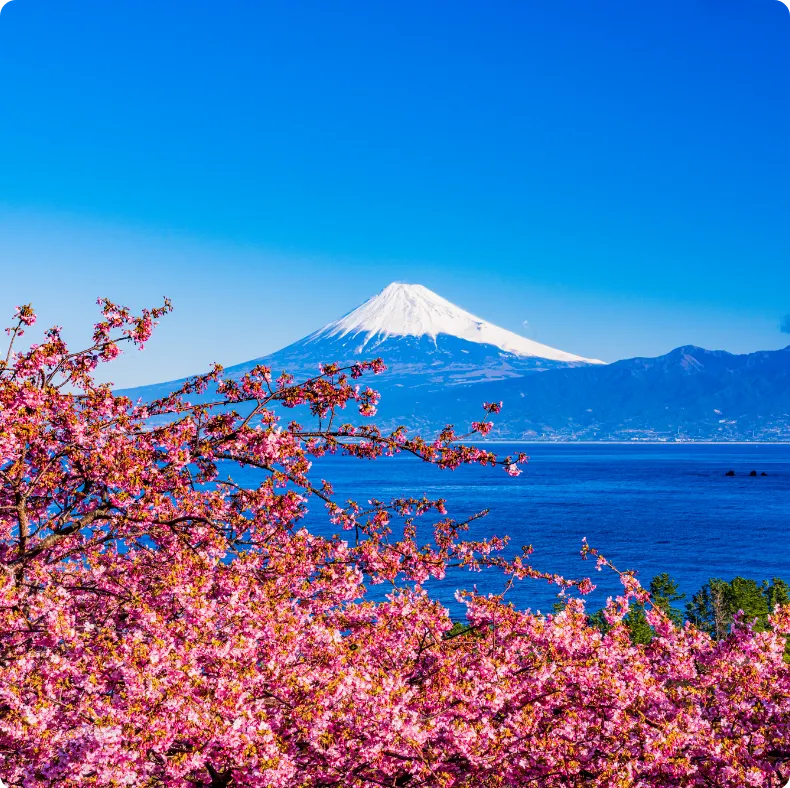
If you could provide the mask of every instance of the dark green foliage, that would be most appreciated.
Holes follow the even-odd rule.
[[[654,635],[654,631],[646,619],[644,604],[635,603],[630,606],[629,611],[624,618],[624,622],[629,632],[630,638],[634,644],[646,644],[650,642]]]
[[[764,582],[763,585],[767,587],[764,592],[767,596],[769,607],[771,611],[778,605],[783,605],[790,604],[790,586],[782,580],[778,578],[773,578],[771,584]]]
[[[649,588],[654,605],[665,613],[676,626],[682,625],[683,619],[682,611],[671,606],[673,602],[684,599],[685,595],[678,593],[677,583],[666,573],[660,573],[651,580]],[[624,623],[628,630],[632,641],[636,644],[647,644],[653,639],[655,632],[647,620],[645,606],[639,603],[632,603],[628,613],[624,619]]]
[[[729,604],[728,614],[733,617],[743,610],[745,622],[756,622],[755,627],[759,630],[765,630],[768,625],[768,617],[771,611],[768,597],[765,591],[768,585],[764,582],[761,588],[756,581],[737,577],[730,584],[730,590],[726,598]]]
[[[753,624],[757,631],[768,629],[768,617],[776,604],[786,604],[790,599],[790,587],[782,580],[775,578],[770,582],[766,581],[759,585],[755,580],[737,577],[730,582],[715,578],[711,579],[701,590],[694,595],[686,610],[690,622],[716,639],[724,637],[729,631],[737,614],[742,610],[744,623]]]
[[[683,610],[672,607],[672,603],[678,601],[685,599],[685,594],[678,594],[678,584],[666,573],[661,573],[653,578],[650,584],[650,591],[654,604],[665,613],[676,626],[681,626],[683,622]]]
[[[728,631],[731,620],[727,598],[727,591],[729,584],[719,578],[712,578],[692,598],[686,607],[687,619],[698,628],[706,632],[716,639],[723,637]]]
[[[602,634],[606,634],[611,628],[611,625],[606,620],[602,610],[599,610],[588,617],[588,621],[591,626],[599,629]]]
[[[445,639],[449,639],[455,637],[465,634],[471,630],[470,626],[459,621],[456,621],[450,630],[445,632],[444,637]]]
[[[739,576],[728,582],[714,577],[699,590],[686,605],[685,616],[693,625],[717,639],[725,638],[740,610],[743,614],[742,621],[753,626],[759,632],[769,627],[769,616],[776,606],[790,604],[790,585],[778,578],[760,583]],[[679,592],[677,583],[665,572],[652,578],[649,587],[653,604],[664,612],[677,627],[684,624],[684,612],[672,604],[686,598]],[[645,605],[633,602],[623,621],[633,642],[637,644],[648,644],[656,634],[646,619]],[[605,634],[612,628],[604,617],[603,610],[588,615],[589,624]],[[555,605],[555,612],[562,609],[562,602]],[[790,662],[790,638],[787,649]]]
[[[567,603],[563,598],[553,603],[552,607],[552,611],[554,615],[561,613],[565,608]]]
[[[482,628],[466,624],[460,621],[455,621],[451,629],[445,632],[443,638],[447,640],[458,637],[462,637],[469,636],[477,638],[482,638],[486,636],[487,628]]]

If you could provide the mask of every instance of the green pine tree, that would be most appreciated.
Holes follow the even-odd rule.
[[[692,598],[686,607],[687,619],[699,629],[706,632],[715,639],[723,638],[728,631],[731,623],[731,614],[728,601],[729,584],[725,581],[718,578],[711,578]]]
[[[654,638],[654,631],[648,622],[645,613],[645,606],[639,603],[632,603],[629,610],[624,619],[624,623],[628,629],[631,639],[634,644],[647,644]]]
[[[763,631],[769,627],[768,617],[776,605],[790,603],[790,585],[777,578],[759,584],[753,580],[738,576],[729,582],[716,578],[711,579],[692,599],[687,606],[687,614],[690,621],[700,629],[707,632],[715,639],[720,639],[728,633],[737,615],[741,611],[743,622],[754,626],[757,631]]]
[[[652,598],[654,604],[665,613],[676,626],[681,626],[683,623],[683,611],[672,606],[672,603],[678,601],[685,599],[685,594],[678,593],[679,589],[676,581],[673,580],[668,573],[661,573],[653,578],[650,584],[650,590]]]
[[[599,610],[590,615],[588,618],[589,625],[600,630],[602,634],[606,634],[611,630],[611,626],[607,621],[604,616],[603,610]]]
[[[730,584],[730,592],[728,601],[730,614],[732,618],[741,611],[743,623],[754,623],[755,628],[759,631],[767,629],[768,625],[768,617],[770,612],[769,601],[765,592],[766,583],[759,585],[756,581],[736,576]]]
[[[772,612],[776,605],[785,605],[790,604],[790,585],[778,578],[773,578],[770,584],[766,580],[763,584],[763,592],[766,597],[770,611]]]
[[[684,599],[685,595],[678,593],[678,584],[666,573],[661,573],[652,579],[649,586],[654,604],[665,612],[676,625],[682,625],[683,617],[681,610],[672,607],[672,603]],[[623,621],[628,630],[632,641],[636,644],[646,644],[650,642],[655,634],[647,619],[644,605],[637,603],[632,603]],[[603,611],[598,611],[589,616],[590,625],[596,627],[606,634],[611,628],[603,616]]]

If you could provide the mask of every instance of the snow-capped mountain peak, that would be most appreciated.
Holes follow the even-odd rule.
[[[435,340],[438,335],[447,335],[475,343],[495,346],[508,353],[523,357],[534,357],[564,362],[601,364],[598,360],[585,358],[538,343],[488,322],[466,311],[419,284],[392,283],[379,293],[343,317],[329,324],[309,337],[308,342],[328,338],[360,338],[360,350],[370,343],[376,344],[390,337],[407,336],[427,336]]]

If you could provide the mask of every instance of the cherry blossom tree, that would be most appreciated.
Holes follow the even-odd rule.
[[[117,357],[124,343],[142,347],[170,304],[136,314],[104,299],[90,348],[71,353],[55,326],[39,344],[17,348],[36,315],[28,305],[17,310],[0,376],[0,776],[10,786],[66,788],[125,786],[290,788],[460,786],[779,786],[790,776],[790,673],[783,659],[790,608],[777,607],[761,632],[742,616],[719,641],[687,624],[678,627],[627,572],[619,572],[624,592],[606,604],[607,633],[591,625],[581,597],[593,584],[542,573],[531,566],[529,550],[506,559],[505,538],[467,539],[468,524],[448,517],[445,501],[411,497],[366,503],[337,500],[330,482],[313,477],[311,460],[334,452],[369,461],[406,453],[446,471],[473,463],[517,475],[525,457],[501,457],[460,440],[487,433],[500,404],[485,405],[486,416],[461,437],[449,426],[433,440],[342,421],[349,408],[373,418],[378,396],[358,379],[384,370],[381,360],[322,367],[311,380],[297,381],[261,366],[233,381],[217,367],[154,403],[133,402],[94,381],[96,367]],[[502,573],[507,582],[549,581],[568,596],[561,612],[544,616],[516,609],[502,596],[459,591],[467,623],[455,627],[448,611],[424,590],[427,579],[443,577],[450,566]],[[648,644],[633,644],[622,620],[636,601],[656,634]],[[323,507],[338,534],[322,537],[305,526],[306,507]],[[239,484],[239,469],[258,469],[259,485]],[[599,569],[618,571],[586,544]],[[389,591],[373,600],[367,588],[380,583]],[[286,420],[289,410],[307,424]]]

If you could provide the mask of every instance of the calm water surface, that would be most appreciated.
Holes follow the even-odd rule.
[[[353,498],[361,502],[415,494],[447,498],[449,513],[459,520],[487,507],[491,514],[474,525],[471,535],[509,535],[515,552],[524,544],[534,545],[533,564],[538,568],[574,577],[590,575],[599,588],[589,599],[594,608],[620,588],[612,573],[594,571],[594,563],[580,560],[579,551],[583,536],[621,569],[635,569],[645,585],[654,574],[667,570],[689,596],[711,577],[730,579],[738,574],[756,579],[782,577],[790,581],[790,445],[598,445],[540,444],[524,446],[496,445],[502,455],[523,450],[531,456],[523,475],[512,479],[500,468],[465,468],[444,472],[405,456],[368,462],[333,456],[313,463],[317,476],[331,480],[340,499]],[[457,570],[443,581],[432,584],[431,590],[456,612],[461,611],[453,597],[456,589],[477,586],[481,591],[501,592],[503,579],[494,572],[473,573]],[[508,596],[518,607],[550,610],[557,589],[535,580],[519,582]],[[310,526],[329,534],[323,511],[315,504],[309,518]],[[769,474],[765,477],[748,477],[751,469]],[[730,468],[737,472],[735,478],[724,475]]]

